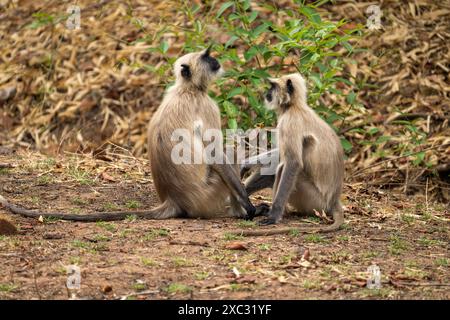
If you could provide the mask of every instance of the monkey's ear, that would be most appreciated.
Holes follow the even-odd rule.
[[[267,83],[272,86],[275,86],[276,84],[276,79],[274,78],[270,78],[270,77],[266,79]]]
[[[181,65],[182,70],[181,68],[181,73],[182,77],[186,79],[190,79],[191,78],[191,74],[190,67],[188,65],[184,64]]]
[[[210,55],[211,47],[212,49],[212,44],[208,46],[208,47],[205,51],[202,56],[204,57],[208,57]]]
[[[286,85],[288,94],[292,95],[294,92],[294,87],[292,82],[291,79],[288,79]]]

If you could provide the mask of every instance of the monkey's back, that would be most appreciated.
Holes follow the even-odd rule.
[[[296,183],[296,191],[289,201],[291,205],[298,208],[306,206],[305,202],[326,204],[321,208],[314,208],[318,210],[327,210],[335,204],[341,192],[343,180],[343,151],[338,137],[332,128],[323,120],[310,108],[306,107],[301,109],[294,109],[290,110],[281,116],[278,127],[280,134],[280,159],[282,163],[286,158],[301,155],[301,161],[303,164],[303,171]],[[311,199],[305,189],[311,187],[317,188],[322,199]]]
[[[180,141],[172,141],[171,137],[175,130],[183,129],[190,134],[193,139],[201,139],[205,130],[210,129],[220,129],[220,111],[214,101],[205,93],[194,95],[189,91],[171,87],[159,108],[153,116],[149,126],[148,134],[150,163],[154,182],[159,198],[163,201],[169,198],[189,214],[196,216],[208,216],[211,210],[222,208],[227,195],[223,192],[222,181],[211,172],[205,163],[193,164],[195,158],[203,155],[196,154],[191,142],[190,158],[192,163],[174,163],[172,157],[172,150]],[[217,199],[211,203],[210,199]]]

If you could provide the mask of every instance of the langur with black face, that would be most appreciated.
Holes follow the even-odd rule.
[[[130,215],[135,215],[139,218],[152,219],[164,219],[180,217],[195,217],[209,218],[222,215],[252,218],[256,210],[251,203],[234,167],[225,158],[224,149],[214,148],[215,159],[223,159],[223,162],[204,161],[204,140],[209,128],[220,132],[221,128],[219,107],[209,96],[207,90],[209,85],[221,72],[219,61],[210,55],[208,48],[200,52],[186,54],[175,62],[174,70],[176,78],[175,84],[169,88],[160,106],[150,122],[148,133],[149,150],[152,173],[158,195],[162,203],[151,210],[137,211],[123,211],[92,213],[83,215],[64,213],[43,213],[26,209],[13,205],[0,195],[0,203],[14,213],[36,218],[42,216],[77,221],[104,221],[121,220]],[[201,159],[200,163],[174,163],[173,152],[178,143],[173,139],[173,134],[179,129],[192,133],[192,144],[201,147],[189,150],[191,160]]]
[[[228,161],[221,147],[214,148],[214,158],[223,160],[222,163],[174,163],[172,150],[180,143],[173,140],[172,135],[180,127],[193,134],[192,146],[198,145],[203,146],[203,140],[209,129],[220,133],[221,128],[220,111],[217,105],[208,94],[207,89],[209,85],[221,72],[221,67],[218,61],[211,56],[208,49],[202,52],[187,54],[176,61],[175,66],[176,84],[169,89],[160,107],[152,119],[149,130],[149,149],[151,166],[155,185],[162,203],[161,218],[167,218],[179,216],[200,217],[209,218],[224,214],[224,209],[227,203],[231,204],[227,215],[252,218],[254,214],[255,209],[249,200],[246,192],[240,181],[237,171]],[[188,158],[192,161],[204,157],[200,153],[206,150],[199,148],[191,153]]]
[[[313,111],[307,104],[307,97],[305,81],[300,74],[291,74],[274,79],[269,79],[270,87],[265,97],[267,107],[276,110],[278,118],[279,147],[267,153],[259,155],[245,162],[241,167],[241,174],[253,169],[255,163],[273,161],[278,157],[280,162],[274,175],[261,175],[259,168],[250,175],[245,182],[246,189],[249,194],[268,187],[273,187],[273,203],[271,208],[267,206],[258,207],[257,212],[265,211],[266,218],[259,224],[266,225],[279,223],[287,209],[306,215],[313,215],[316,211],[332,217],[334,221],[332,225],[316,228],[296,229],[301,232],[329,232],[337,230],[343,224],[344,218],[340,197],[342,190],[344,171],[343,151],[340,140],[332,128]],[[249,236],[267,235],[289,233],[293,228],[274,228],[276,229],[235,231],[234,233]]]

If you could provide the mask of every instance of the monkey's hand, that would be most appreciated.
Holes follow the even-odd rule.
[[[267,217],[270,212],[270,205],[269,205],[265,203],[262,203],[258,205],[257,204],[256,209],[255,216],[265,216]]]
[[[259,222],[258,224],[262,226],[267,225],[277,224],[281,219],[282,217],[279,213],[278,214],[276,209],[275,211],[273,207],[272,209],[267,212],[266,215],[267,218],[264,219]]]
[[[246,164],[245,164],[241,167],[240,172],[240,179],[243,179],[247,172],[250,171],[251,167],[250,165]]]
[[[246,214],[244,217],[245,220],[253,220],[254,216],[255,218],[256,209],[250,201],[248,199],[248,204],[245,206]]]

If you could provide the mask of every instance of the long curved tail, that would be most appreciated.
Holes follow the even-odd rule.
[[[0,194],[0,204],[11,212],[23,216],[31,218],[37,218],[41,217],[55,218],[63,220],[86,222],[109,221],[114,221],[123,220],[129,216],[135,215],[139,218],[146,219],[167,219],[179,216],[180,211],[175,204],[168,199],[158,206],[150,210],[134,211],[124,211],[102,212],[96,212],[82,215],[59,212],[49,213],[44,213],[23,208],[10,203]]]
[[[228,233],[241,236],[266,236],[283,234],[296,233],[326,233],[333,232],[339,230],[344,222],[344,215],[342,209],[339,205],[333,213],[333,223],[330,225],[318,227],[310,227],[300,228],[290,227],[265,229],[249,230],[235,230]]]

